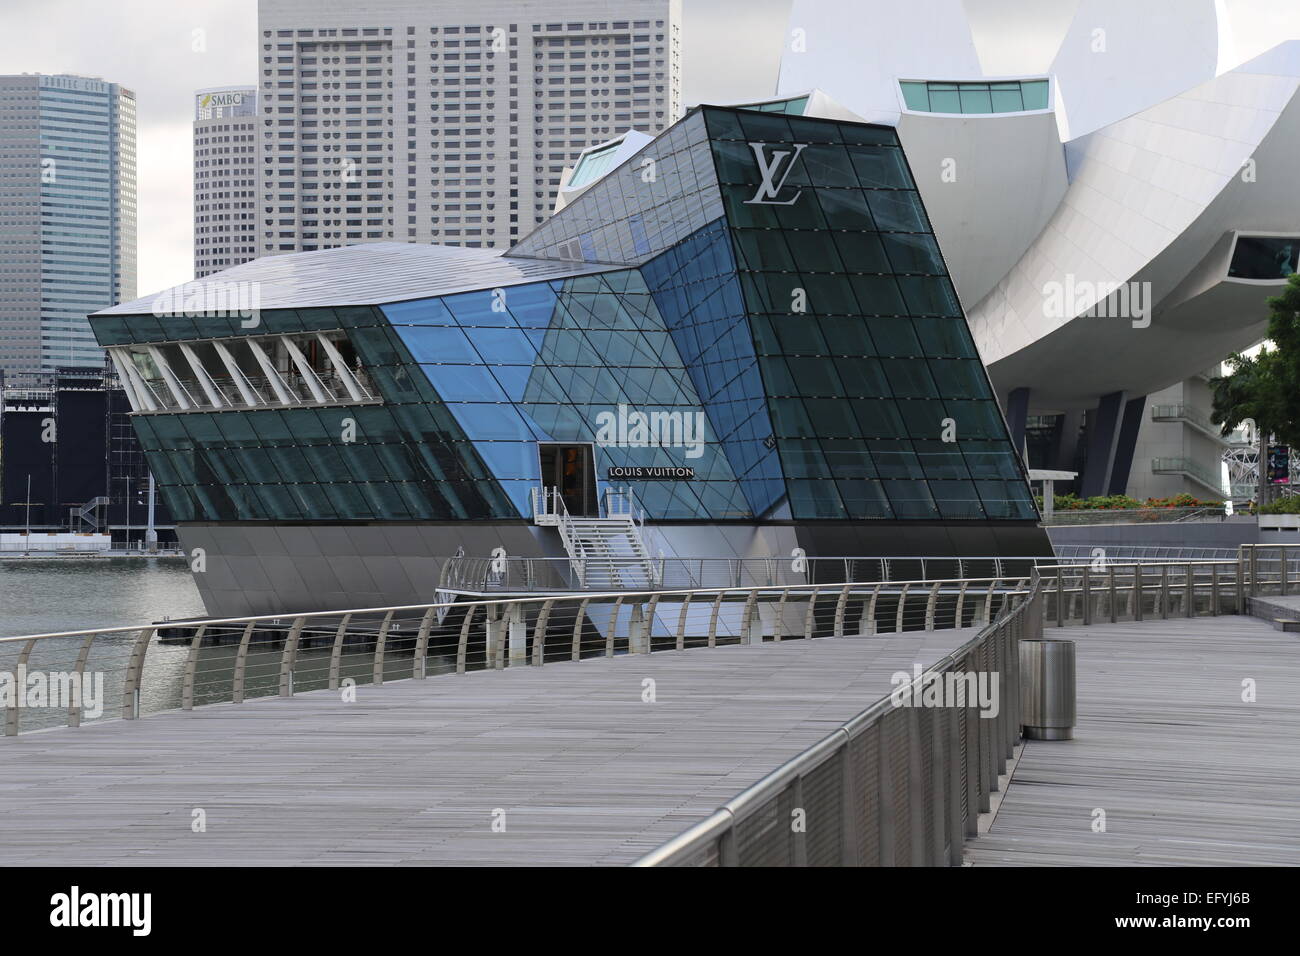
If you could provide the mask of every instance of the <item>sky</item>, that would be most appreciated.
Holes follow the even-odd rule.
[[[120,83],[136,93],[138,114],[138,296],[192,279],[192,92],[203,87],[257,83],[257,0],[0,0],[0,73],[77,73]],[[735,101],[774,93],[791,0],[683,0],[683,79],[685,104]]]

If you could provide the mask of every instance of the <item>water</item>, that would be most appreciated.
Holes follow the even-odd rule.
[[[0,559],[0,637],[19,635],[146,624],[166,618],[204,616],[204,608],[184,558],[34,559]]]

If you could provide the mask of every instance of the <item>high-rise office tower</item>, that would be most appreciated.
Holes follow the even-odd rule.
[[[257,91],[256,86],[231,86],[200,90],[195,95],[195,109],[193,153],[194,174],[194,258],[196,279],[257,257],[257,165],[256,161]]]
[[[0,370],[12,385],[59,367],[103,365],[104,357],[89,329],[87,314],[136,297],[136,107],[134,94],[116,83],[72,75],[0,75]]]
[[[261,86],[259,255],[334,247],[369,241],[402,241],[506,249],[550,214],[563,172],[585,148],[632,128],[653,134],[664,130],[680,113],[680,0],[556,0],[545,4],[515,0],[431,3],[426,0],[379,0],[363,5],[334,0],[259,0]]]

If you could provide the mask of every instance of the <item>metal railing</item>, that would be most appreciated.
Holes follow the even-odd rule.
[[[1055,544],[1057,563],[1099,562],[1104,563],[1131,563],[1135,560],[1143,562],[1191,560],[1237,561],[1240,550],[1236,547],[1215,548],[1160,546],[1077,545]],[[1052,562],[1044,561],[1042,566],[1046,566]]]
[[[1154,458],[1151,462],[1151,471],[1156,474],[1181,474],[1192,478],[1221,495],[1225,494],[1221,476],[1213,474],[1210,470],[1194,459],[1185,457],[1173,457],[1169,458]]]
[[[1044,620],[1058,627],[1225,614],[1248,614],[1250,597],[1296,594],[1300,575],[1300,550],[1283,546],[1243,544],[1233,558],[1156,562],[1109,560],[1039,568],[1044,595]]]
[[[723,645],[981,625],[996,616],[1005,597],[1028,590],[1028,577],[652,591],[592,593],[246,617],[0,638],[0,672],[46,675],[51,684],[82,687],[98,674],[111,697],[81,698],[59,709],[26,706],[12,694],[5,709],[5,734],[63,723],[77,727],[87,715],[87,705],[110,703],[98,716],[138,717],[145,713],[319,689],[339,689],[345,681],[380,685],[387,680],[610,656]]]
[[[973,834],[1020,735],[1018,640],[1042,636],[1043,627],[1245,613],[1251,596],[1291,593],[1296,584],[1295,557],[1283,546],[1246,545],[1234,560],[1064,564],[1031,568],[1027,576],[560,595],[172,623],[0,638],[0,671],[8,669],[25,689],[29,673],[44,672],[47,687],[83,685],[86,675],[113,674],[111,705],[104,715],[135,719],[150,712],[206,704],[398,679],[671,650],[968,627],[981,628],[974,638],[930,667],[909,685],[913,694],[945,676],[997,679],[997,712],[969,694],[939,707],[899,707],[886,696],[691,828],[640,860],[639,865],[959,865],[963,840]],[[64,722],[75,727],[88,717],[84,693],[53,707],[24,703],[21,694],[10,694],[5,707],[5,735]]]
[[[1222,521],[1227,517],[1222,506],[1195,506],[1191,507],[1144,507],[1097,509],[1056,509],[1050,519],[1042,521],[1045,527],[1139,523],[1167,523],[1201,521],[1205,522]]]
[[[391,679],[620,654],[746,642],[976,626],[995,618],[1004,597],[1025,591],[1035,572],[1042,580],[1044,620],[1055,625],[1246,612],[1250,596],[1294,593],[1298,581],[1296,556],[1282,546],[1246,546],[1235,560],[1110,564],[1079,563],[1016,569],[1010,575],[821,583],[814,582],[660,590],[589,592],[492,599],[448,600],[422,605],[214,619],[0,638],[0,673],[44,673],[50,681],[83,686],[87,675],[98,675],[111,690],[114,703],[103,712],[133,718],[143,713],[313,689],[338,689],[343,681],[380,684]],[[69,703],[58,716],[47,706],[28,706],[11,694],[5,708],[6,732],[83,721],[87,700]]]
[[[604,500],[604,515],[609,518],[622,517],[628,517],[639,530],[644,526],[646,517],[645,511],[638,501],[631,487],[624,486],[617,488],[606,488]]]
[[[1237,560],[1237,549],[1059,545],[1054,556],[939,558],[903,557],[807,557],[795,561],[789,558],[652,558],[657,586],[672,589],[814,585],[987,577],[1028,577],[1034,568],[1075,562],[1130,563],[1134,561],[1203,560]],[[585,591],[583,575],[569,558],[504,557],[500,558],[456,556],[440,559],[439,589],[470,594]],[[599,590],[614,590],[606,584]],[[1300,552],[1292,559],[1300,563]]]
[[[1295,583],[1292,559],[1282,547],[1246,545],[1234,560],[1122,565],[1069,564],[1036,568],[1031,590],[1012,594],[995,620],[964,646],[933,665],[909,684],[911,693],[948,675],[995,674],[1001,697],[997,715],[983,720],[969,694],[939,707],[898,707],[891,696],[878,700],[826,737],[723,805],[715,813],[635,862],[637,866],[860,865],[960,865],[963,841],[978,832],[978,814],[990,810],[989,792],[996,789],[1021,733],[1018,640],[1043,636],[1044,626],[1245,613],[1250,595],[1288,593]]]
[[[983,718],[975,695],[962,695],[958,703],[942,707],[898,706],[887,696],[728,802],[708,818],[636,861],[636,866],[957,866],[965,839],[976,834],[979,813],[990,810],[990,793],[996,789],[1020,734],[1018,640],[1040,633],[1040,592],[1035,588],[1016,594],[1001,614],[974,638],[927,669],[908,686],[912,694],[946,674],[997,674],[998,712]]]
[[[1060,556],[1008,557],[955,558],[897,557],[807,557],[796,560],[789,557],[731,559],[725,558],[652,558],[658,586],[673,589],[809,585],[987,577],[1028,577],[1034,566],[1060,564]],[[584,579],[568,558],[505,557],[496,558],[458,556],[441,559],[439,589],[474,593],[584,590]],[[1090,553],[1080,556],[1091,561]]]

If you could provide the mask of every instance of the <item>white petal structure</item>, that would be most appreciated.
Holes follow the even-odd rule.
[[[985,363],[1016,434],[1028,415],[1088,412],[1086,494],[1124,489],[1145,396],[1191,376],[1264,336],[1267,301],[1296,269],[1300,242],[1300,190],[1295,189],[1294,158],[1300,148],[1300,6],[1247,0],[1071,0],[1032,3],[1021,0],[794,0],[778,93],[783,98],[813,88],[866,120],[896,126]]]

